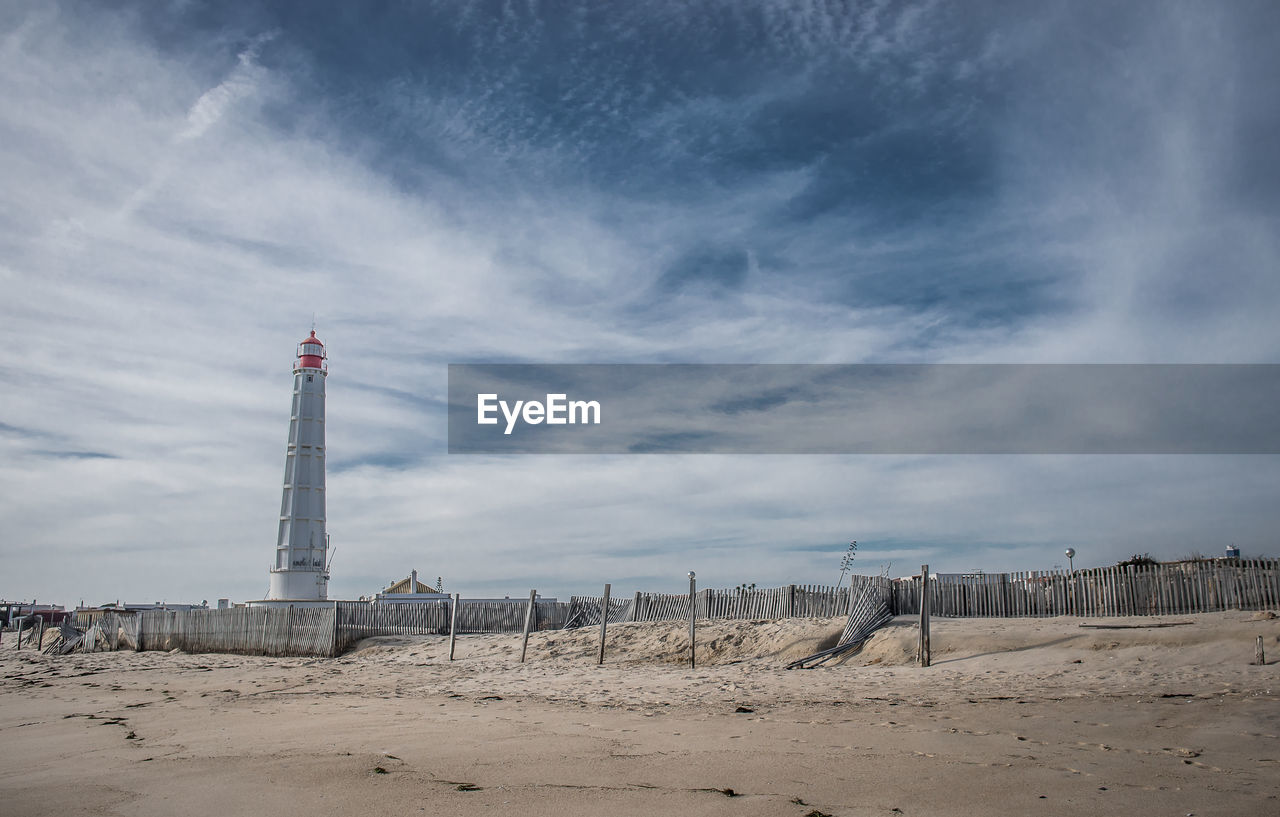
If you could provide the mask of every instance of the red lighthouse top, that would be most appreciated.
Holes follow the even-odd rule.
[[[321,369],[325,368],[323,361],[326,357],[323,343],[314,335],[316,331],[312,330],[309,337],[303,340],[299,345],[297,353],[298,360],[294,368],[308,368]]]

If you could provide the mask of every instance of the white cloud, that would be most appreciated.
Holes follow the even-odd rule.
[[[202,94],[187,112],[186,126],[177,136],[178,141],[186,141],[200,137],[216,124],[237,101],[250,96],[256,91],[266,72],[256,62],[261,47],[276,36],[274,32],[259,36],[244,50],[237,55],[237,64],[231,73],[217,85]]]
[[[1149,173],[1130,177],[1097,146],[1099,167],[1055,174],[1034,126],[1007,134],[1007,199],[986,225],[993,233],[1017,224],[1060,244],[1023,248],[1028,265],[1064,259],[1086,269],[1078,312],[1053,314],[1019,329],[961,327],[933,345],[920,341],[947,319],[945,308],[837,304],[801,282],[770,274],[761,245],[772,241],[799,266],[849,253],[870,264],[905,240],[939,246],[938,236],[886,237],[881,247],[836,240],[847,224],[816,224],[833,241],[816,248],[759,234],[759,217],[798,194],[812,169],[754,175],[720,194],[664,206],[573,183],[477,185],[423,167],[412,181],[352,148],[321,118],[289,131],[264,113],[304,107],[293,77],[263,66],[267,49],[290,47],[288,31],[179,58],[160,51],[125,20],[32,12],[0,42],[0,176],[0,372],[6,379],[0,434],[0,594],[63,600],[246,598],[262,594],[275,534],[293,348],[315,314],[331,355],[329,425],[331,461],[329,517],[336,550],[334,594],[356,596],[414,568],[475,594],[517,593],[536,579],[547,593],[583,592],[610,578],[681,576],[692,567],[712,585],[830,581],[849,537],[865,542],[859,564],[892,560],[906,573],[922,559],[941,569],[1048,567],[1067,542],[1098,563],[1146,550],[1166,555],[1217,548],[1216,535],[1257,551],[1274,543],[1260,486],[1276,484],[1272,458],[1119,459],[1091,458],[900,459],[679,457],[482,459],[443,454],[445,363],[460,360],[794,362],[933,359],[1019,361],[1261,360],[1275,355],[1274,288],[1238,271],[1260,289],[1228,300],[1189,333],[1182,313],[1150,308],[1150,293],[1198,225],[1237,253],[1232,269],[1274,269],[1275,243],[1255,217],[1192,206],[1211,192],[1219,134],[1202,126],[1200,97],[1174,99],[1143,119],[1162,140]],[[743,288],[654,294],[661,271],[704,234],[727,240],[755,259]],[[817,7],[786,36],[806,49],[853,36],[850,21],[824,18]],[[888,16],[868,24],[880,48],[910,49],[928,20]],[[1114,177],[1131,196],[1151,177],[1168,183],[1136,198],[1150,209],[1135,220],[1097,186]],[[725,114],[723,101],[695,100],[641,124]],[[487,132],[461,113],[441,126],[463,138]],[[492,149],[542,157],[507,131]],[[435,98],[423,103],[427,118],[452,108]],[[55,457],[41,452],[108,454],[109,458]],[[407,465],[376,466],[403,454]]]

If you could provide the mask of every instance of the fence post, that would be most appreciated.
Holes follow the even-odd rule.
[[[330,657],[336,657],[338,653],[339,641],[339,602],[335,600],[333,605],[332,636],[330,651]]]
[[[18,624],[17,632],[15,640],[15,650],[21,650],[21,636],[26,623],[25,619],[20,617]]]
[[[288,655],[291,644],[293,606],[291,603],[286,609],[286,631],[283,646],[283,651],[282,655]]]
[[[696,669],[696,579],[695,572],[691,571],[688,574],[690,583],[689,590],[689,615],[690,651],[690,669]]]
[[[536,588],[530,591],[530,597],[524,623],[523,634],[523,639],[520,662],[524,664],[526,656],[528,639],[534,613],[536,597]]]
[[[1255,648],[1255,659],[1254,664],[1261,666],[1265,665],[1264,642],[1263,636],[1259,635],[1256,637]]]
[[[450,661],[454,660],[454,652],[456,640],[456,627],[458,608],[460,605],[460,594],[455,592],[452,596],[452,600],[450,618],[450,626],[449,653],[448,658]]]
[[[605,583],[601,609],[600,641],[599,648],[599,652],[597,664],[602,665],[604,660],[606,643],[606,638],[607,622],[609,614],[611,584]]]
[[[641,620],[639,617],[639,609],[641,601],[641,593],[638,589],[635,593],[632,604],[630,620],[634,622]]]
[[[929,569],[927,564],[921,567],[921,596],[919,626],[920,630],[920,640],[918,654],[919,663],[923,667],[930,667],[929,600],[928,586],[929,576]]]

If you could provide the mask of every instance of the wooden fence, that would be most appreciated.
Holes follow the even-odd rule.
[[[603,596],[571,596],[564,626],[566,629],[589,626],[596,626],[600,625]],[[610,597],[608,623],[634,621],[635,599]],[[637,592],[636,597],[642,595]]]
[[[137,615],[137,645],[139,650],[179,650],[192,653],[209,652],[224,652],[279,656],[325,656],[334,654],[334,606],[319,607],[244,607],[218,610],[144,611]]]
[[[192,653],[217,652],[279,656],[330,656],[339,654],[363,638],[388,635],[448,634],[451,616],[449,599],[412,604],[379,605],[337,602],[321,607],[241,607],[218,610],[199,609],[182,611],[147,610],[132,614],[109,613],[79,616],[76,623],[86,630],[84,650],[179,650]],[[457,633],[522,632],[528,602],[463,601],[458,608]],[[533,629],[559,629],[564,625],[570,604],[539,600],[534,607]]]
[[[836,645],[796,660],[787,665],[787,669],[811,668],[859,650],[867,639],[878,629],[894,617],[891,605],[894,581],[882,576],[872,577],[855,575],[851,578],[850,587],[852,599],[846,624]]]
[[[469,601],[464,598],[459,605],[457,627],[458,634],[522,632],[527,606],[527,600],[507,602],[503,601]],[[570,606],[567,602],[535,601],[534,616],[531,626],[532,630],[560,629],[564,626]],[[385,605],[390,609],[397,605]]]
[[[1186,614],[1234,609],[1280,608],[1280,559],[1196,562],[1101,568],[1076,571],[1037,571],[995,574],[933,574],[928,583],[931,615],[946,617],[1110,616]],[[133,616],[110,613],[94,621],[76,620],[81,627],[92,623],[85,648],[228,652],[280,656],[328,656],[340,654],[362,638],[383,635],[449,634],[451,600],[418,603],[382,605],[337,602],[321,607],[244,607],[220,610],[144,611]],[[896,579],[856,575],[841,588],[799,585],[747,590],[701,590],[695,597],[698,619],[771,619],[851,615],[851,599],[882,598],[892,615],[919,614],[921,578]],[[457,633],[522,632],[527,602],[463,601],[458,608]],[[688,620],[689,595],[636,593],[630,598],[610,599],[608,622]],[[537,601],[532,626],[536,630],[599,625],[602,596],[574,596],[569,603]]]
[[[335,603],[336,626],[334,653],[339,654],[361,639],[376,636],[400,635],[449,634],[452,600],[433,600],[424,602],[374,605],[363,603]],[[466,634],[522,632],[528,602],[469,601],[463,598],[458,607],[457,634]],[[535,630],[562,629],[571,605],[552,601],[536,601],[534,607],[534,617],[531,628]]]
[[[788,585],[775,588],[718,590],[706,589],[697,592],[695,598],[696,614],[699,619],[778,619],[796,617],[831,617],[849,614],[851,587],[827,587],[812,585]],[[685,620],[689,618],[689,594],[656,594],[637,592],[630,598],[610,598],[609,623],[640,621]],[[602,596],[572,596],[565,627],[599,626]],[[873,577],[853,576],[853,584]]]
[[[994,574],[933,574],[929,586],[931,615],[949,617],[1039,617],[1074,615],[1083,617],[1187,614],[1236,609],[1259,609],[1280,606],[1280,560],[1211,561],[1135,566],[1116,566],[1075,571],[1036,571]],[[920,579],[916,578],[894,580],[893,611],[900,615],[920,612]]]

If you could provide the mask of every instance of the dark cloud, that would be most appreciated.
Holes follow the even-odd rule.
[[[30,453],[36,456],[60,459],[120,459],[117,455],[102,452],[88,451],[67,451],[35,450]]]
[[[743,235],[763,260],[756,287],[784,278],[844,304],[941,312],[954,325],[1017,327],[1076,305],[1063,295],[1086,273],[1044,253],[1072,225],[1018,222],[1021,207],[1054,207],[1066,184],[1090,178],[1124,207],[1140,208],[1152,193],[1144,178],[1169,173],[1161,142],[1187,127],[1195,170],[1206,162],[1216,206],[1250,210],[1273,205],[1277,159],[1270,81],[1280,67],[1272,47],[1278,16],[1272,4],[1142,3],[1115,5],[984,3],[795,3],[518,4],[442,2],[416,4],[271,3],[248,8],[218,3],[184,3],[147,13],[119,3],[160,47],[177,54],[234,54],[226,45],[280,32],[258,55],[262,65],[289,78],[294,93],[267,106],[265,117],[287,133],[318,126],[410,194],[451,196],[439,181],[447,178],[484,197],[592,189],[619,203],[704,208],[711,202],[743,200],[732,235],[674,237],[675,259],[650,273],[659,292],[696,284],[704,297],[747,286]],[[1232,242],[1200,239],[1184,255],[1219,257]],[[804,182],[759,195],[779,173],[799,173]],[[888,253],[832,252],[837,246],[900,246]]]
[[[745,281],[749,267],[749,260],[744,250],[720,250],[709,248],[695,248],[686,253],[667,268],[656,282],[656,286],[662,294],[691,287],[713,290],[723,288],[732,290],[740,288]]]
[[[15,426],[6,423],[0,422],[0,433],[26,438],[46,438],[54,436],[48,432]]]

